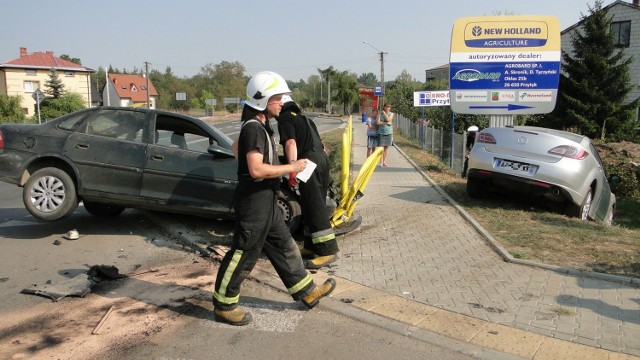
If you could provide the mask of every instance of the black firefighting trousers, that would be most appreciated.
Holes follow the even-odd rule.
[[[305,248],[313,250],[314,254],[321,256],[336,254],[339,250],[334,231],[330,223],[330,218],[332,214],[329,215],[326,204],[326,197],[330,181],[330,177],[329,173],[331,166],[330,160],[324,150],[314,151],[310,151],[299,157],[309,159],[318,165],[307,182],[301,182],[299,186],[301,198],[301,205],[305,226],[308,230],[310,237],[305,234],[304,245]]]
[[[237,187],[234,207],[236,216],[232,246],[223,259],[217,274],[213,298],[214,307],[223,310],[233,310],[239,302],[241,284],[250,273],[258,260],[263,250],[270,261],[292,297],[297,300],[313,289],[315,286],[310,275],[305,269],[297,246],[285,222],[281,211],[277,206],[277,186],[264,183],[254,183],[241,181]]]

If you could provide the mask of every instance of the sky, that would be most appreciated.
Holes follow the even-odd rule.
[[[57,57],[64,54],[81,59],[83,65],[93,69],[111,66],[120,70],[144,69],[146,61],[152,70],[164,71],[168,66],[178,77],[190,77],[198,74],[204,65],[239,61],[246,69],[246,76],[264,70],[279,72],[286,80],[298,81],[318,74],[318,70],[332,66],[339,71],[349,71],[358,75],[371,72],[380,78],[380,52],[384,52],[384,77],[386,81],[393,80],[405,70],[417,80],[424,81],[425,70],[448,63],[452,26],[458,18],[501,14],[556,16],[562,30],[578,22],[595,0],[449,0],[443,1],[421,0],[315,0],[266,0],[261,1],[163,0],[11,0],[2,2],[0,21],[0,63],[19,58],[21,46],[27,48],[28,53],[50,51]],[[614,0],[603,0],[603,7],[611,4]]]

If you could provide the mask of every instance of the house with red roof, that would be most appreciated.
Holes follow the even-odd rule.
[[[151,81],[144,76],[133,74],[108,74],[109,81],[103,90],[103,102],[104,106],[140,107],[146,107],[148,102],[150,108],[156,108],[158,94]]]
[[[26,48],[20,47],[20,57],[0,64],[0,92],[9,96],[19,95],[22,99],[21,105],[26,115],[34,115],[36,111],[36,103],[33,97],[34,92],[39,89],[44,93],[45,83],[49,80],[51,71],[55,70],[63,84],[66,92],[72,92],[80,94],[89,108],[92,104],[90,80],[90,74],[96,70],[66,60],[55,57],[52,51],[28,53]]]

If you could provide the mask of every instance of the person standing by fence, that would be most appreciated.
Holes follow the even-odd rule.
[[[383,150],[381,164],[384,168],[388,165],[387,163],[388,147],[393,145],[393,123],[394,113],[391,112],[391,103],[385,103],[380,117],[377,122],[378,126],[379,143],[378,145],[383,147]]]
[[[367,158],[375,151],[375,149],[378,145],[378,109],[372,109],[371,116],[367,118],[366,124],[367,128]]]

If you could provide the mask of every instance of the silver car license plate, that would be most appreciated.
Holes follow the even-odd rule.
[[[519,162],[501,159],[494,159],[493,167],[496,169],[503,170],[531,175],[535,175],[539,166],[526,163]]]

